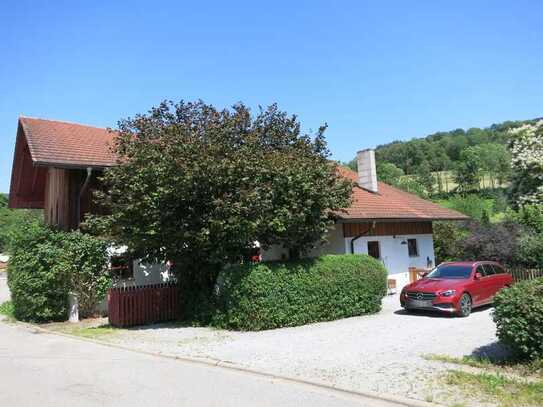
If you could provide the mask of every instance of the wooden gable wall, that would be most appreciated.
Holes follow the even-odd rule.
[[[433,234],[432,221],[399,221],[397,222],[376,222],[375,225],[371,222],[355,223],[344,223],[343,228],[344,238],[355,237],[360,235],[381,236],[388,236],[414,234]]]

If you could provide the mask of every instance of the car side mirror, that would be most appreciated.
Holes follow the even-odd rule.
[[[429,273],[430,272],[427,271],[419,273],[420,278],[426,278]]]
[[[481,273],[477,272],[475,274],[475,279],[478,280],[482,278],[483,277]]]

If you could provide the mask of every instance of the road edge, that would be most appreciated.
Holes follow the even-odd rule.
[[[126,351],[188,363],[210,367],[214,367],[280,381],[288,382],[334,392],[346,395],[355,396],[393,403],[408,407],[438,407],[442,406],[439,404],[388,394],[379,393],[370,391],[364,391],[354,390],[332,385],[322,382],[290,376],[276,374],[236,365],[221,360],[217,360],[206,358],[195,358],[141,350],[122,345],[96,339],[82,337],[61,332],[53,331],[37,325],[20,321],[8,321],[0,318],[0,322],[16,325],[43,333],[50,334],[118,349]]]

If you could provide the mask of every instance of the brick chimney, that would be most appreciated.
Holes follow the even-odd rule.
[[[376,169],[375,158],[375,153],[373,149],[368,149],[357,152],[358,178],[358,182],[361,187],[372,192],[377,193],[378,189]]]

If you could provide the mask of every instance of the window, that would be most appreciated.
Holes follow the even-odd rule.
[[[409,239],[407,240],[408,248],[408,252],[410,257],[418,257],[419,255],[417,241],[416,239]]]
[[[377,259],[380,259],[380,250],[379,241],[368,241],[367,246],[368,244],[368,255]]]
[[[117,255],[111,257],[111,274],[114,279],[128,279],[133,278],[133,262],[128,256],[124,255]]]
[[[486,276],[486,273],[482,265],[478,265],[476,269],[476,273],[480,273],[482,277]]]
[[[470,277],[472,270],[472,266],[456,265],[452,265],[444,264],[435,268],[432,272],[427,275],[427,278],[444,279],[466,279]]]
[[[494,269],[496,274],[501,274],[505,273],[505,270],[499,266],[494,264],[492,266]]]
[[[481,267],[483,267],[485,271],[485,276],[490,276],[495,274],[497,272],[491,264],[485,264]]]

